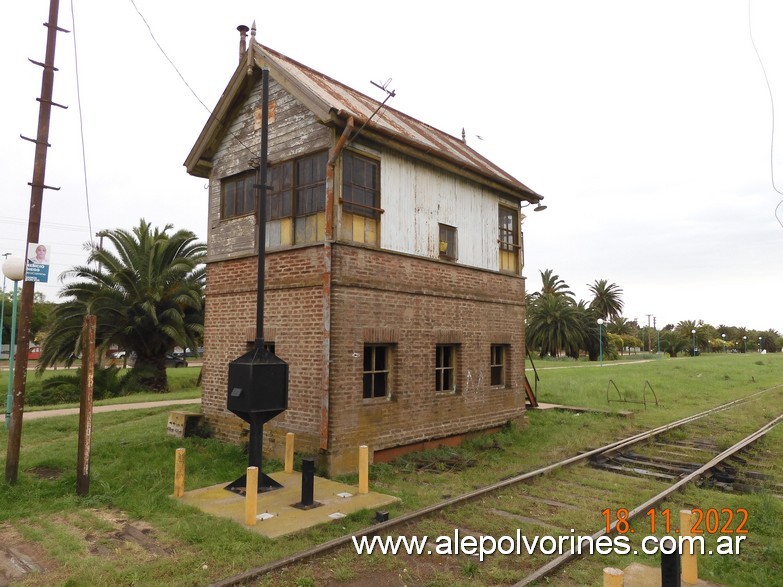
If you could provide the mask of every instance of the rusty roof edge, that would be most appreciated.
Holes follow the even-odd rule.
[[[544,197],[503,171],[506,176],[510,177],[513,181],[508,180],[494,173],[486,173],[478,167],[473,165],[466,165],[465,161],[452,157],[440,150],[433,148],[413,139],[408,138],[398,133],[390,132],[361,116],[342,109],[333,109],[333,118],[339,118],[339,125],[344,125],[350,116],[354,117],[358,126],[366,123],[364,132],[370,130],[390,138],[397,142],[413,147],[416,151],[445,161],[454,166],[472,172],[475,176],[485,179],[483,183],[495,189],[501,186],[505,188],[506,193],[533,203],[539,203]],[[473,150],[477,156],[491,164],[488,160]],[[518,192],[524,192],[524,196]]]

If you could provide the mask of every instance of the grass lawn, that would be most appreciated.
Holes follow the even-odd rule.
[[[247,460],[240,448],[201,438],[176,439],[166,435],[168,408],[157,408],[94,415],[91,488],[89,498],[75,496],[77,416],[59,417],[26,423],[23,430],[19,482],[12,487],[0,481],[0,541],[22,544],[46,562],[46,585],[191,585],[208,583],[369,525],[375,512],[359,512],[334,523],[270,541],[228,521],[212,518],[172,500],[174,451],[182,445],[187,449],[187,490],[232,480],[243,471]],[[602,414],[576,414],[553,411],[530,411],[527,426],[511,426],[495,436],[476,439],[460,447],[415,454],[391,463],[371,466],[371,489],[400,496],[403,502],[389,509],[392,517],[490,483],[623,436],[783,383],[783,355],[747,354],[659,360],[646,363],[605,362],[603,369],[594,364],[537,362],[541,379],[539,390],[541,401],[636,412],[634,419]],[[778,500],[735,496],[759,522],[760,542],[768,555],[753,561],[783,576],[783,526],[763,523],[770,515],[783,520],[783,505]],[[647,380],[661,403],[658,407],[605,402],[609,378],[630,398],[639,398]],[[157,550],[144,549],[117,537],[127,520],[143,525]],[[739,558],[713,563],[709,575],[728,584],[745,562]],[[768,394],[770,418],[783,410],[783,388]],[[269,471],[282,469],[280,463],[267,459],[264,468]],[[31,575],[23,585],[41,585],[41,576]],[[169,370],[169,375],[183,376],[192,369]],[[722,501],[721,493],[708,492],[715,504]],[[0,430],[0,444],[6,445],[6,431]],[[341,479],[356,483],[356,475]]]

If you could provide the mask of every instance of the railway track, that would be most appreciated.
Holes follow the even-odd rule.
[[[730,411],[758,399],[775,388],[770,388],[633,436],[616,441],[535,470],[513,475],[496,483],[330,541],[285,558],[212,584],[211,587],[256,584],[256,580],[307,561],[320,560],[342,549],[356,557],[354,538],[381,536],[411,537],[454,534],[479,540],[486,536],[589,535],[593,541],[615,531],[619,519],[629,520],[649,512],[657,504],[686,485],[704,477],[727,459],[740,453],[783,420],[783,416],[761,418],[758,429],[752,432],[732,430]],[[517,587],[529,585],[549,575],[577,556],[568,553],[558,556],[544,554],[496,559],[493,581],[507,583],[512,573]],[[422,561],[447,558],[425,554],[405,555],[410,566],[430,564]],[[474,563],[469,555],[457,558],[469,574]],[[608,518],[601,528],[595,529],[603,521],[602,515]],[[372,578],[366,585],[380,585]],[[739,461],[735,461],[729,468],[736,470]]]

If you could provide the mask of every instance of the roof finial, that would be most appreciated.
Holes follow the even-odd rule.
[[[249,53],[250,53],[247,57],[248,62],[247,71],[247,75],[250,76],[253,74],[254,50],[254,46],[256,34],[256,24],[255,20],[253,20],[250,31],[251,35],[251,40],[249,49]]]
[[[239,62],[241,63],[244,57],[247,50],[246,39],[249,28],[245,25],[239,25],[237,28],[240,34],[239,51]]]
[[[462,129],[462,142],[465,143],[466,143],[466,132],[464,126]]]

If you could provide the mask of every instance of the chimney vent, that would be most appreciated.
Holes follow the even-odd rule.
[[[239,63],[241,63],[246,53],[247,49],[246,41],[247,37],[247,33],[250,29],[245,25],[241,25],[236,28],[240,32],[239,53]]]

